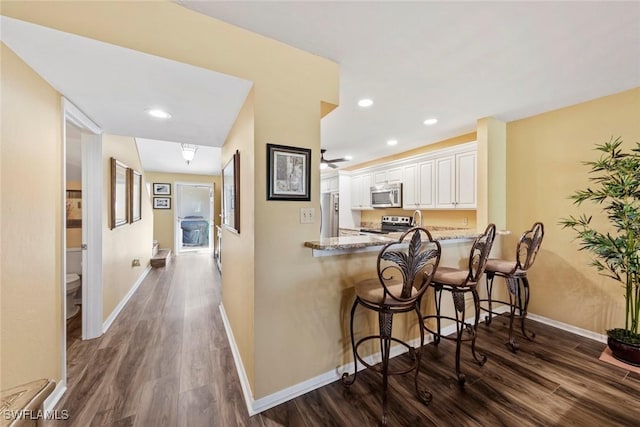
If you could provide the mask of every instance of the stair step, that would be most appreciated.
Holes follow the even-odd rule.
[[[171,251],[170,249],[159,249],[156,255],[154,255],[151,259],[150,263],[152,267],[156,268],[161,267],[165,267],[170,259]]]

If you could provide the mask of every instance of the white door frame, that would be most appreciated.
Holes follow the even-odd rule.
[[[61,202],[62,212],[65,212],[66,198],[66,127],[67,120],[83,130],[81,138],[82,156],[82,318],[82,339],[90,339],[102,335],[102,236],[103,194],[102,129],[67,99],[61,96],[62,112],[62,198]],[[66,382],[67,371],[66,366],[66,253],[66,216],[61,214],[61,243],[62,265],[61,272],[62,294],[62,379]]]
[[[214,227],[214,201],[215,187],[213,182],[208,183],[204,182],[190,182],[176,181],[174,184],[175,197],[174,212],[174,252],[177,256],[181,251],[178,250],[182,248],[179,237],[181,237],[180,229],[179,225],[180,221],[178,214],[178,210],[181,194],[177,187],[181,186],[192,186],[209,187],[211,196],[210,199],[210,217],[208,218],[209,224],[209,250],[213,251],[213,234],[212,234]]]

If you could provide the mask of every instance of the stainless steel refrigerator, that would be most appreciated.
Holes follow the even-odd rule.
[[[339,219],[339,193],[336,192],[332,193],[321,193],[321,237],[338,237]]]

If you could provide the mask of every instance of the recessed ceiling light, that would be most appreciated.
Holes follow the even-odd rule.
[[[430,119],[426,119],[423,123],[428,126],[430,126],[435,124],[439,121],[435,118],[428,118]]]
[[[392,146],[394,146],[398,144],[398,141],[395,139],[391,139],[387,141],[387,145]]]
[[[373,101],[370,99],[366,98],[358,101],[358,105],[361,107],[369,107],[373,105]]]
[[[344,159],[348,160],[352,160],[354,158],[350,155],[346,155],[345,157],[344,155]]]
[[[150,116],[157,118],[163,119],[167,119],[171,118],[171,114],[163,110],[159,109],[148,109],[147,112]]]

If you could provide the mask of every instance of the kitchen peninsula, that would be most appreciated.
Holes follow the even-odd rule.
[[[308,241],[304,243],[305,247],[312,248],[314,257],[337,255],[353,253],[379,251],[386,244],[398,240],[402,233],[397,232],[380,235],[355,235],[325,238],[315,241]],[[424,226],[432,234],[433,238],[440,241],[442,245],[446,245],[458,243],[464,243],[469,244],[478,234],[474,229],[463,228],[439,227]]]
[[[312,294],[313,310],[309,311],[313,320],[313,326],[324,339],[315,349],[317,354],[322,354],[318,362],[324,366],[334,366],[337,377],[350,368],[353,361],[350,343],[350,312],[355,296],[355,285],[360,281],[377,278],[376,262],[378,254],[385,244],[398,240],[402,233],[392,232],[387,234],[374,234],[354,235],[326,238],[304,242],[304,247],[311,249],[307,253],[307,269],[314,269],[319,272],[312,280],[307,280],[302,288],[304,292]],[[450,226],[436,226],[428,224],[424,226],[441,244],[442,251],[439,266],[462,268],[468,265],[469,253],[473,242],[478,233],[475,227],[457,228]],[[413,315],[394,316],[394,334],[400,339],[415,344],[420,336],[420,326]],[[356,338],[378,333],[378,319],[375,314],[362,312],[355,317],[354,332]],[[421,311],[425,315],[435,312],[433,291],[428,291],[424,296]],[[442,312],[454,313],[455,309],[451,298],[442,298]],[[366,357],[379,353],[379,346],[371,344],[362,349],[362,355]],[[454,332],[452,322],[445,320],[441,324],[446,333]],[[493,247],[493,254],[500,254],[501,239],[497,238]],[[395,354],[401,353],[403,349],[394,345],[391,351]],[[469,298],[465,300],[468,309],[472,310],[473,300]],[[360,232],[354,226],[353,233]],[[318,370],[318,375],[324,371]]]

